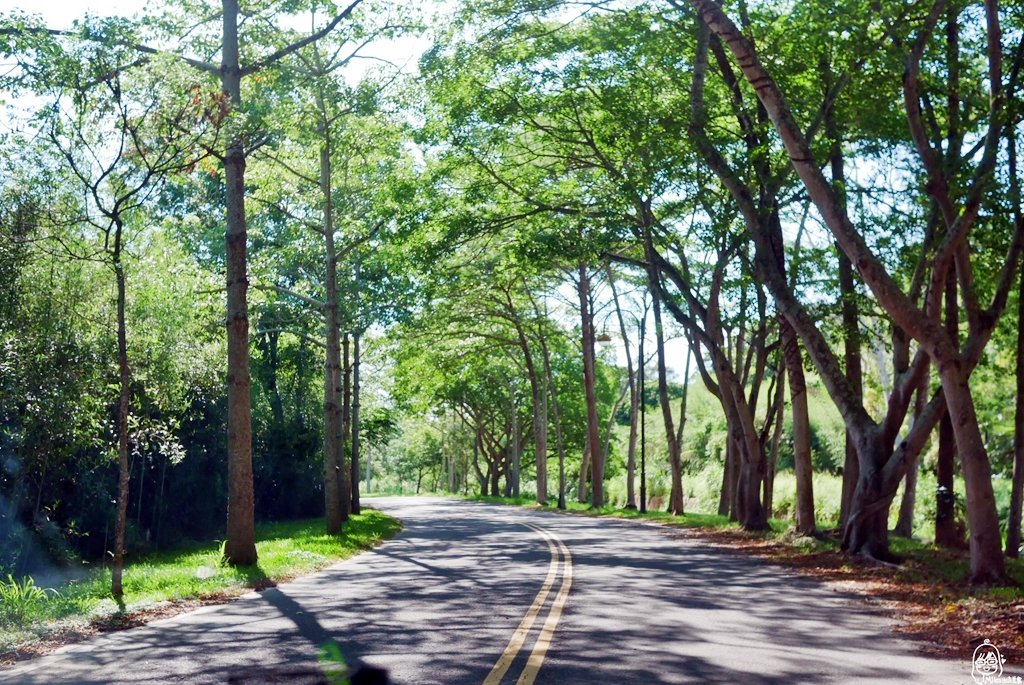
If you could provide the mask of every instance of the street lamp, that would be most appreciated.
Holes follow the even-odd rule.
[[[645,380],[645,371],[644,342],[646,330],[646,317],[647,313],[645,305],[644,313],[641,319],[638,349],[640,407],[641,411],[641,472],[640,495],[640,513],[643,514],[647,512],[646,478],[646,467],[645,412],[646,405],[644,384]]]

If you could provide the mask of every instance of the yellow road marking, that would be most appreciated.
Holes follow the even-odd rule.
[[[517,682],[517,685],[532,685],[542,665],[569,594],[572,582],[572,561],[570,552],[561,540],[552,535],[557,542],[564,557],[562,583],[526,666]],[[538,532],[542,532],[539,528],[535,528]]]
[[[559,558],[558,549],[548,534],[540,529],[524,524],[541,534],[548,544],[551,554],[551,560],[548,573],[543,586],[515,632],[503,653],[482,685],[498,685],[521,649],[539,613],[546,601],[557,576]]]

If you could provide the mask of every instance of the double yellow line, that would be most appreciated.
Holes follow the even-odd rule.
[[[533,530],[542,536],[548,544],[551,555],[551,559],[547,576],[541,589],[516,630],[506,648],[482,685],[499,685],[526,641],[528,635],[550,594],[558,573],[560,550],[564,560],[562,567],[562,582],[525,667],[515,685],[532,685],[543,663],[569,594],[572,582],[572,560],[570,552],[564,543],[553,534],[539,527],[524,523],[523,525]]]

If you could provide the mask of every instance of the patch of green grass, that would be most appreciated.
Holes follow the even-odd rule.
[[[140,611],[164,601],[241,594],[250,589],[261,589],[317,570],[371,548],[380,541],[394,536],[402,528],[399,521],[376,510],[364,509],[362,514],[350,518],[340,536],[327,536],[324,519],[259,524],[256,528],[258,563],[248,567],[232,567],[221,563],[221,541],[214,541],[189,548],[158,553],[129,562],[124,569],[123,583],[124,593],[123,604],[119,604],[110,597],[110,570],[96,570],[77,582],[72,582],[30,602],[21,602],[10,607],[0,600],[0,650],[6,651],[50,632],[82,625],[94,620],[102,620],[118,614]]]
[[[538,508],[551,508],[549,507],[542,507],[536,504],[535,497],[529,496],[522,496],[517,498],[498,496],[491,496],[475,494],[473,495],[457,496],[461,499],[469,501],[474,501],[497,504],[504,504],[520,506],[534,506]]]
[[[963,585],[970,574],[970,558],[968,550],[952,550],[924,543],[920,541],[892,536],[890,540],[890,550],[904,560],[898,573],[901,577],[909,580],[926,581],[938,586],[950,587]],[[960,589],[968,596],[1006,601],[1024,598],[1024,559],[1005,558],[1007,573],[1012,581],[1016,582],[1018,587],[1001,587],[995,588],[981,587]]]
[[[0,615],[7,616],[13,621],[24,622],[39,614],[41,610],[49,599],[59,597],[60,593],[53,589],[36,586],[33,578],[29,577],[16,580],[10,573],[6,582],[0,580]]]
[[[567,511],[580,514],[630,519],[641,519],[669,523],[683,527],[713,530],[738,528],[738,523],[729,521],[728,517],[715,514],[693,513],[688,512],[681,516],[675,516],[666,511],[650,511],[643,513],[636,509],[623,509],[607,506],[595,510],[589,504],[571,500],[566,503]],[[548,511],[557,511],[556,501],[552,500],[545,506],[538,505],[533,497],[522,497],[518,498],[495,496],[467,495],[460,497],[465,500],[525,507]],[[771,520],[772,530],[784,531],[790,524],[783,521]]]
[[[660,510],[641,513],[635,509],[624,509],[607,506],[595,510],[588,504],[570,500],[566,505],[569,512],[583,515],[656,521],[678,527],[714,531],[739,530],[739,523],[729,520],[728,516],[708,513],[688,512],[681,516],[675,516],[666,511]],[[795,534],[792,522],[787,520],[772,518],[769,522],[770,529],[761,534],[765,537],[779,539],[804,552],[821,552],[834,551],[839,548],[839,540],[832,537],[817,538]],[[512,498],[472,495],[462,497],[468,500],[533,508],[539,510],[557,510],[553,503],[546,506],[537,505],[534,499],[529,497]]]
[[[970,570],[970,558],[967,550],[950,550],[917,540],[904,538],[893,535],[890,539],[890,551],[905,561],[893,572],[895,580],[922,581],[949,589],[951,597],[979,598],[1004,601],[1024,600],[1024,559],[1006,559],[1007,573],[1019,587],[997,588],[973,588],[965,586]],[[585,515],[657,521],[680,527],[708,530],[736,530],[740,527],[725,516],[702,513],[687,513],[682,516],[674,516],[665,511],[649,511],[641,515],[640,511],[606,507],[594,510],[587,504],[569,500],[567,506],[568,512]],[[773,518],[769,520],[770,530],[763,533],[763,537],[775,539],[800,552],[807,553],[836,552],[840,549],[840,537],[833,535],[817,537],[804,536],[796,533],[790,520]],[[542,507],[529,497],[517,498],[466,496],[471,500],[533,508],[539,510],[555,510],[554,504]],[[827,518],[820,529],[831,523]]]

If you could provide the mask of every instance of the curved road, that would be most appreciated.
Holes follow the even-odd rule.
[[[334,641],[348,658],[389,669],[395,682],[404,685],[647,685],[661,683],[741,684],[865,683],[972,683],[969,664],[926,659],[913,653],[912,646],[895,638],[886,619],[868,612],[864,602],[828,590],[816,583],[724,549],[707,546],[677,530],[642,523],[569,516],[438,498],[373,498],[370,504],[404,520],[404,531],[379,548],[293,583],[133,630],[104,635],[0,673],[0,683],[135,683],[318,682],[314,677],[273,678],[269,673],[314,667],[319,646]]]

